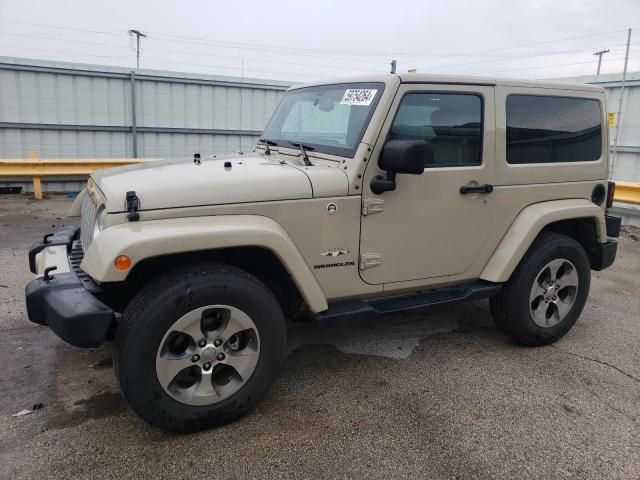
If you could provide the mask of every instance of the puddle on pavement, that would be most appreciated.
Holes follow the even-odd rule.
[[[61,342],[56,348],[55,365],[52,374],[55,378],[45,429],[62,429],[76,426],[89,420],[114,416],[119,414],[127,409],[126,402],[118,390],[112,366],[113,362],[110,343],[98,349],[85,350],[73,348]]]

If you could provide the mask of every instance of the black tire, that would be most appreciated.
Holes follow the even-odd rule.
[[[253,276],[236,267],[216,264],[212,265],[197,265],[170,272],[150,283],[135,296],[125,310],[115,336],[114,366],[122,393],[133,410],[147,422],[164,430],[185,433],[203,430],[225,424],[243,415],[259,402],[280,370],[286,350],[286,324],[279,303],[268,288]],[[217,403],[201,406],[188,405],[171,398],[160,384],[156,374],[156,355],[161,341],[174,322],[187,312],[212,304],[222,304],[235,307],[246,313],[254,323],[260,337],[260,350],[257,364],[249,379],[233,394]]]
[[[499,294],[490,300],[491,313],[498,328],[516,342],[526,346],[537,346],[551,344],[566,334],[576,322],[584,307],[590,289],[590,263],[584,248],[575,240],[565,235],[551,232],[542,232],[530,248]],[[564,318],[556,325],[544,328],[535,323],[530,310],[530,296],[532,287],[540,271],[550,262],[557,259],[567,259],[575,266],[578,278],[578,289],[573,305]]]

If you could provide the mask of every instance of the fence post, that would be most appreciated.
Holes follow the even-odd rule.
[[[131,70],[130,75],[131,99],[131,123],[132,145],[132,154],[133,158],[138,158],[137,137],[136,112],[136,101],[135,72]]]
[[[34,198],[37,200],[42,200],[43,198],[42,185],[40,176],[34,176],[32,182],[33,182]]]

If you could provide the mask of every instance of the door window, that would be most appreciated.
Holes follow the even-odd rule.
[[[481,165],[482,161],[482,99],[479,95],[429,92],[408,94],[403,97],[390,130],[388,139],[424,139],[428,144],[425,160],[425,168]]]

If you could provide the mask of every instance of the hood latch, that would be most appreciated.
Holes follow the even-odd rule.
[[[139,200],[137,196],[135,191],[128,191],[126,194],[126,210],[128,211],[127,216],[128,221],[139,221],[139,215],[138,211],[139,207]]]

